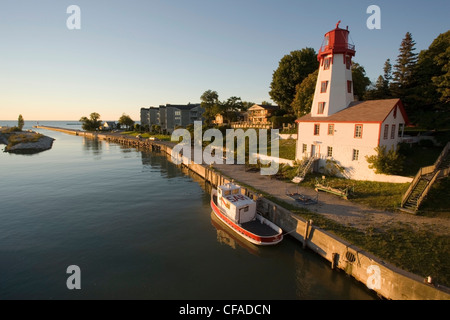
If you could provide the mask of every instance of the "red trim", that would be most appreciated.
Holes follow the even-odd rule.
[[[334,123],[330,123],[332,124],[328,124],[328,135],[330,136],[334,136]],[[331,135],[330,132],[330,127],[331,125],[333,129]]]
[[[320,124],[315,124],[314,123],[313,130],[313,135],[316,136],[320,135]],[[318,126],[318,131],[316,135],[316,132],[316,125]]]
[[[267,236],[269,237],[259,236],[254,234],[250,232],[239,226],[222,214],[219,209],[214,202],[212,198],[211,201],[211,206],[213,209],[216,215],[217,215],[230,227],[235,231],[252,239],[257,242],[262,243],[269,243],[278,242],[281,238],[282,240],[282,233],[279,234],[275,236]]]
[[[396,102],[391,110],[382,121],[383,122],[385,121],[392,111],[397,105],[401,113],[403,118],[405,121],[405,126],[410,124],[410,122],[408,118],[402,102],[399,98],[397,102]]]
[[[297,123],[308,122],[308,123],[313,122],[317,122],[321,123],[325,122],[332,123],[355,123],[369,124],[378,123],[382,123],[382,121],[331,121],[328,119],[324,118],[323,120],[319,119],[321,117],[316,117],[313,119],[307,120],[303,120],[297,119],[296,121]]]
[[[378,140],[378,144],[380,147],[381,143],[381,135],[382,125],[380,122],[379,129]]]

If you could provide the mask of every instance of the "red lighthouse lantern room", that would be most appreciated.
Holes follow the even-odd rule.
[[[325,57],[331,54],[341,54],[351,57],[355,56],[355,48],[354,44],[349,44],[349,32],[348,28],[344,29],[339,28],[340,20],[336,25],[335,29],[330,31],[325,34],[324,40],[318,54],[318,60],[321,61]]]

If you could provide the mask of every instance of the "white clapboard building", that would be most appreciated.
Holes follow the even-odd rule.
[[[319,51],[318,58],[320,66],[311,112],[297,120],[298,126],[298,138],[296,152],[296,159],[301,160],[307,158],[314,164],[314,169],[319,171],[333,163],[346,170],[341,174],[349,178],[361,180],[372,180],[375,175],[366,160],[366,156],[374,155],[376,146],[386,146],[387,151],[392,147],[396,148],[402,137],[404,128],[408,121],[401,99],[393,99],[358,101],[354,100],[351,66],[355,51],[355,46],[349,43],[349,29],[341,29],[338,22],[335,29],[325,34],[324,42]]]

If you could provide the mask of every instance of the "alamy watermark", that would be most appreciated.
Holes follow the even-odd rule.
[[[75,265],[70,265],[72,266],[67,267],[66,272],[68,274],[72,274],[67,278],[66,283],[66,285],[69,290],[75,290],[73,289],[80,290],[81,288],[81,270],[79,266]]]
[[[173,131],[171,138],[172,142],[182,140],[173,148],[171,156],[174,163],[179,164],[183,163],[188,164],[192,163],[209,165],[216,164],[246,164],[246,155],[248,155],[248,164],[257,164],[258,160],[262,164],[261,171],[261,175],[272,175],[277,173],[279,168],[278,157],[279,159],[279,129],[270,129],[270,145],[271,157],[268,156],[269,135],[267,129],[259,129],[259,133],[254,129],[226,129],[225,145],[223,135],[221,131],[217,129],[207,129],[203,134],[201,121],[195,121],[194,125],[193,140],[190,132],[186,129],[181,128]],[[203,141],[212,142],[203,149]]]
[[[81,10],[79,6],[75,5],[69,5],[71,6],[67,7],[66,13],[71,15],[67,18],[66,23],[66,25],[69,30],[77,30],[81,29]]]
[[[371,5],[367,8],[366,13],[372,15],[367,19],[366,24],[367,28],[371,30],[376,29],[381,29],[381,10],[379,6],[375,5]]]

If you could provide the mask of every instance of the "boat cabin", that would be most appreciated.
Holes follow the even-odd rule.
[[[236,223],[241,224],[254,220],[256,217],[256,202],[244,195],[241,191],[241,187],[233,183],[229,183],[218,187],[217,194],[218,192],[218,200],[217,198],[218,205],[227,216],[231,220]]]

